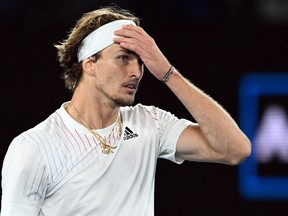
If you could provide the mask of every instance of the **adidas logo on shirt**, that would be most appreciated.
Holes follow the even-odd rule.
[[[132,130],[127,127],[125,127],[124,134],[124,140],[127,140],[133,138],[138,137],[138,134],[133,132]]]

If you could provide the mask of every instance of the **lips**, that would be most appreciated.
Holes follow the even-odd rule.
[[[129,85],[125,85],[125,87],[132,89],[136,89],[137,88],[137,84],[127,84]]]
[[[130,91],[134,91],[138,89],[138,84],[140,84],[136,81],[130,81],[125,83],[124,82],[123,87],[124,87],[130,90]]]

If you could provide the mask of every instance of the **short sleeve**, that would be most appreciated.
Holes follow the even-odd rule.
[[[184,129],[190,125],[194,124],[194,123],[188,120],[184,119],[180,119],[175,116],[169,112],[164,111],[159,109],[159,113],[160,125],[159,125],[161,137],[160,138],[160,151],[159,158],[164,158],[176,163],[180,164],[185,160],[181,160],[175,157],[176,149],[177,142],[180,136]]]
[[[2,189],[1,212],[1,216],[9,216],[13,215],[22,216],[38,216],[41,207],[44,201],[48,182],[48,167],[36,146],[29,142],[23,137],[19,136],[14,139],[10,145],[4,159],[2,170]]]

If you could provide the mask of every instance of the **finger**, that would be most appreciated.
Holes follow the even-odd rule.
[[[141,44],[141,43],[137,38],[123,37],[118,38],[120,37],[116,37],[113,39],[115,43],[129,43],[137,45],[135,44]]]
[[[127,38],[123,39],[124,38],[118,39],[120,38],[115,38],[115,40],[114,41],[120,45],[122,47],[135,53],[141,57],[142,57],[143,53],[144,53],[144,49],[140,46],[139,47],[139,42],[136,40],[131,38]]]
[[[139,35],[138,33],[128,31],[124,30],[127,33],[123,34],[118,34],[115,36],[119,36],[121,37],[116,37],[112,40],[114,40],[114,42],[119,43],[123,42],[132,43],[139,46],[146,47],[146,48],[155,46],[155,42],[153,38],[148,35],[146,36]],[[121,31],[123,31],[122,30],[118,30]]]
[[[124,29],[137,32],[139,34],[144,35],[148,35],[143,28],[139,26],[128,25],[124,25],[123,24],[122,29]]]
[[[134,31],[127,30],[121,29],[120,30],[116,30],[114,33],[116,36],[124,38],[137,38],[142,37],[140,34]]]
[[[142,37],[116,37],[112,40],[114,40],[114,42],[120,44],[120,45],[124,43],[132,44],[136,47],[140,47],[142,49],[146,47],[146,48],[150,46],[152,46],[147,43],[147,39]],[[139,55],[142,53],[138,53],[136,52],[140,49],[132,49],[134,50],[130,50],[135,52]]]
[[[129,25],[125,25],[120,29],[115,31],[114,34],[118,36],[127,37],[136,37],[134,38],[143,37],[149,37],[149,36],[141,27]]]

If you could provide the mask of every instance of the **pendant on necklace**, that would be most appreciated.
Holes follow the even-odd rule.
[[[101,143],[101,149],[104,154],[114,153],[114,149],[118,148],[116,147],[118,146],[112,146],[108,144],[107,145],[105,141],[105,145],[104,143]]]
[[[109,142],[110,137],[114,132],[117,129],[114,127],[118,126],[119,128],[119,137],[121,137],[122,133],[122,121],[121,114],[119,111],[118,116],[116,122],[111,132],[108,137],[108,141],[101,136],[97,131],[92,129],[87,120],[81,115],[72,102],[70,102],[71,105],[77,116],[80,120],[85,128],[87,128],[97,140],[99,140],[102,152],[105,154],[114,153],[114,151],[117,147],[116,145],[112,146]]]

